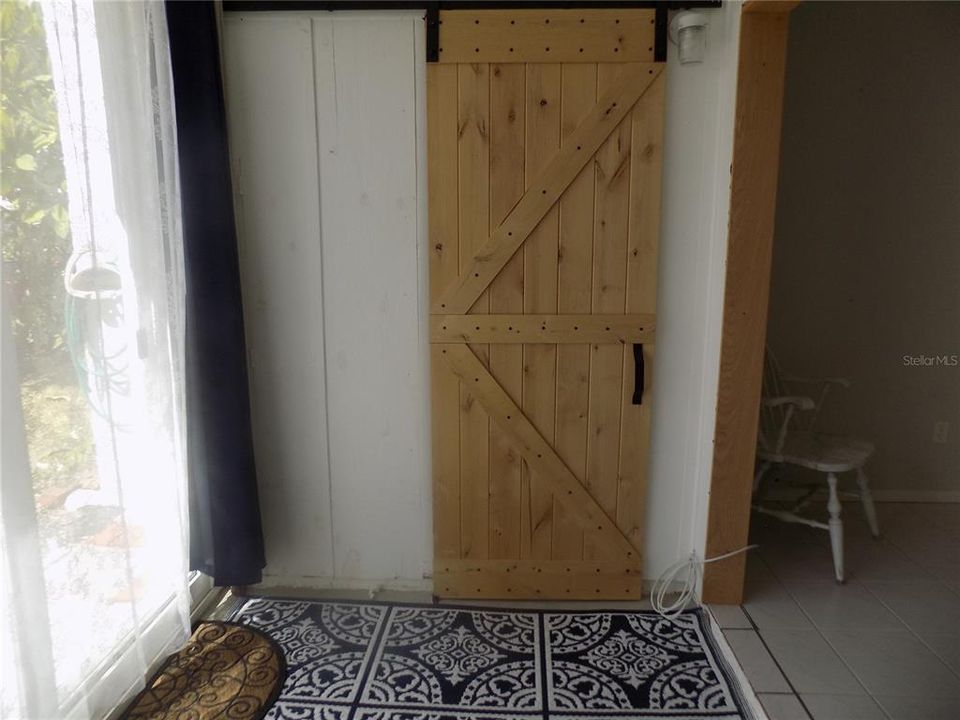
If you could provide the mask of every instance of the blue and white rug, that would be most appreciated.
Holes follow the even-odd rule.
[[[617,718],[668,718],[672,720],[745,720],[752,717],[730,668],[717,648],[702,611],[689,611],[671,622],[649,612],[603,611],[547,611],[333,601],[247,599],[232,617],[268,633],[285,650],[288,678],[273,709],[265,716],[269,720],[590,720]]]

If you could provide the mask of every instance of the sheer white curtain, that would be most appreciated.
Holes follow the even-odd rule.
[[[183,283],[174,112],[163,2],[94,2],[90,0],[60,0],[41,4],[55,94],[67,192],[72,250],[64,265],[65,335],[86,398],[93,477],[68,492],[57,509],[56,525],[37,493],[34,460],[20,405],[22,379],[16,367],[16,341],[10,330],[12,297],[3,302],[3,473],[0,489],[3,546],[2,718],[101,718],[139,688],[150,665],[182,644],[189,632],[190,592],[188,583],[183,381]],[[108,519],[86,534],[77,528],[93,520]]]

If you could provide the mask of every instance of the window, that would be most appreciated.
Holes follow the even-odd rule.
[[[182,339],[183,315],[176,152],[163,3],[99,3],[75,0],[41,3],[2,2],[2,144],[0,148],[3,272],[3,419],[2,536],[4,551],[2,717],[99,717],[140,686],[148,665],[186,637],[189,627],[185,469],[183,446]]]

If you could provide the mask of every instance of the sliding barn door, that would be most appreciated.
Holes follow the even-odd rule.
[[[427,69],[435,565],[433,586],[440,597],[606,599],[639,597],[653,355],[662,144],[663,64],[653,62],[654,14],[651,10],[541,10],[442,11],[438,60]]]

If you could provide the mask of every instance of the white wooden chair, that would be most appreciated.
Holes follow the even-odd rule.
[[[864,513],[874,538],[879,536],[879,527],[867,477],[862,468],[874,451],[872,443],[854,438],[819,433],[816,428],[817,418],[833,386],[849,387],[849,381],[843,378],[814,379],[789,376],[782,372],[773,353],[767,348],[764,371],[757,454],[758,464],[754,482],[754,509],[784,521],[800,523],[829,531],[837,582],[844,582],[843,526],[837,474],[847,472],[855,472]],[[763,506],[761,483],[765,474],[773,467],[780,464],[794,465],[825,473],[829,492],[827,507],[829,514],[828,524],[798,514],[823,486],[814,485],[788,510]],[[812,389],[816,398],[795,391],[798,387]]]

